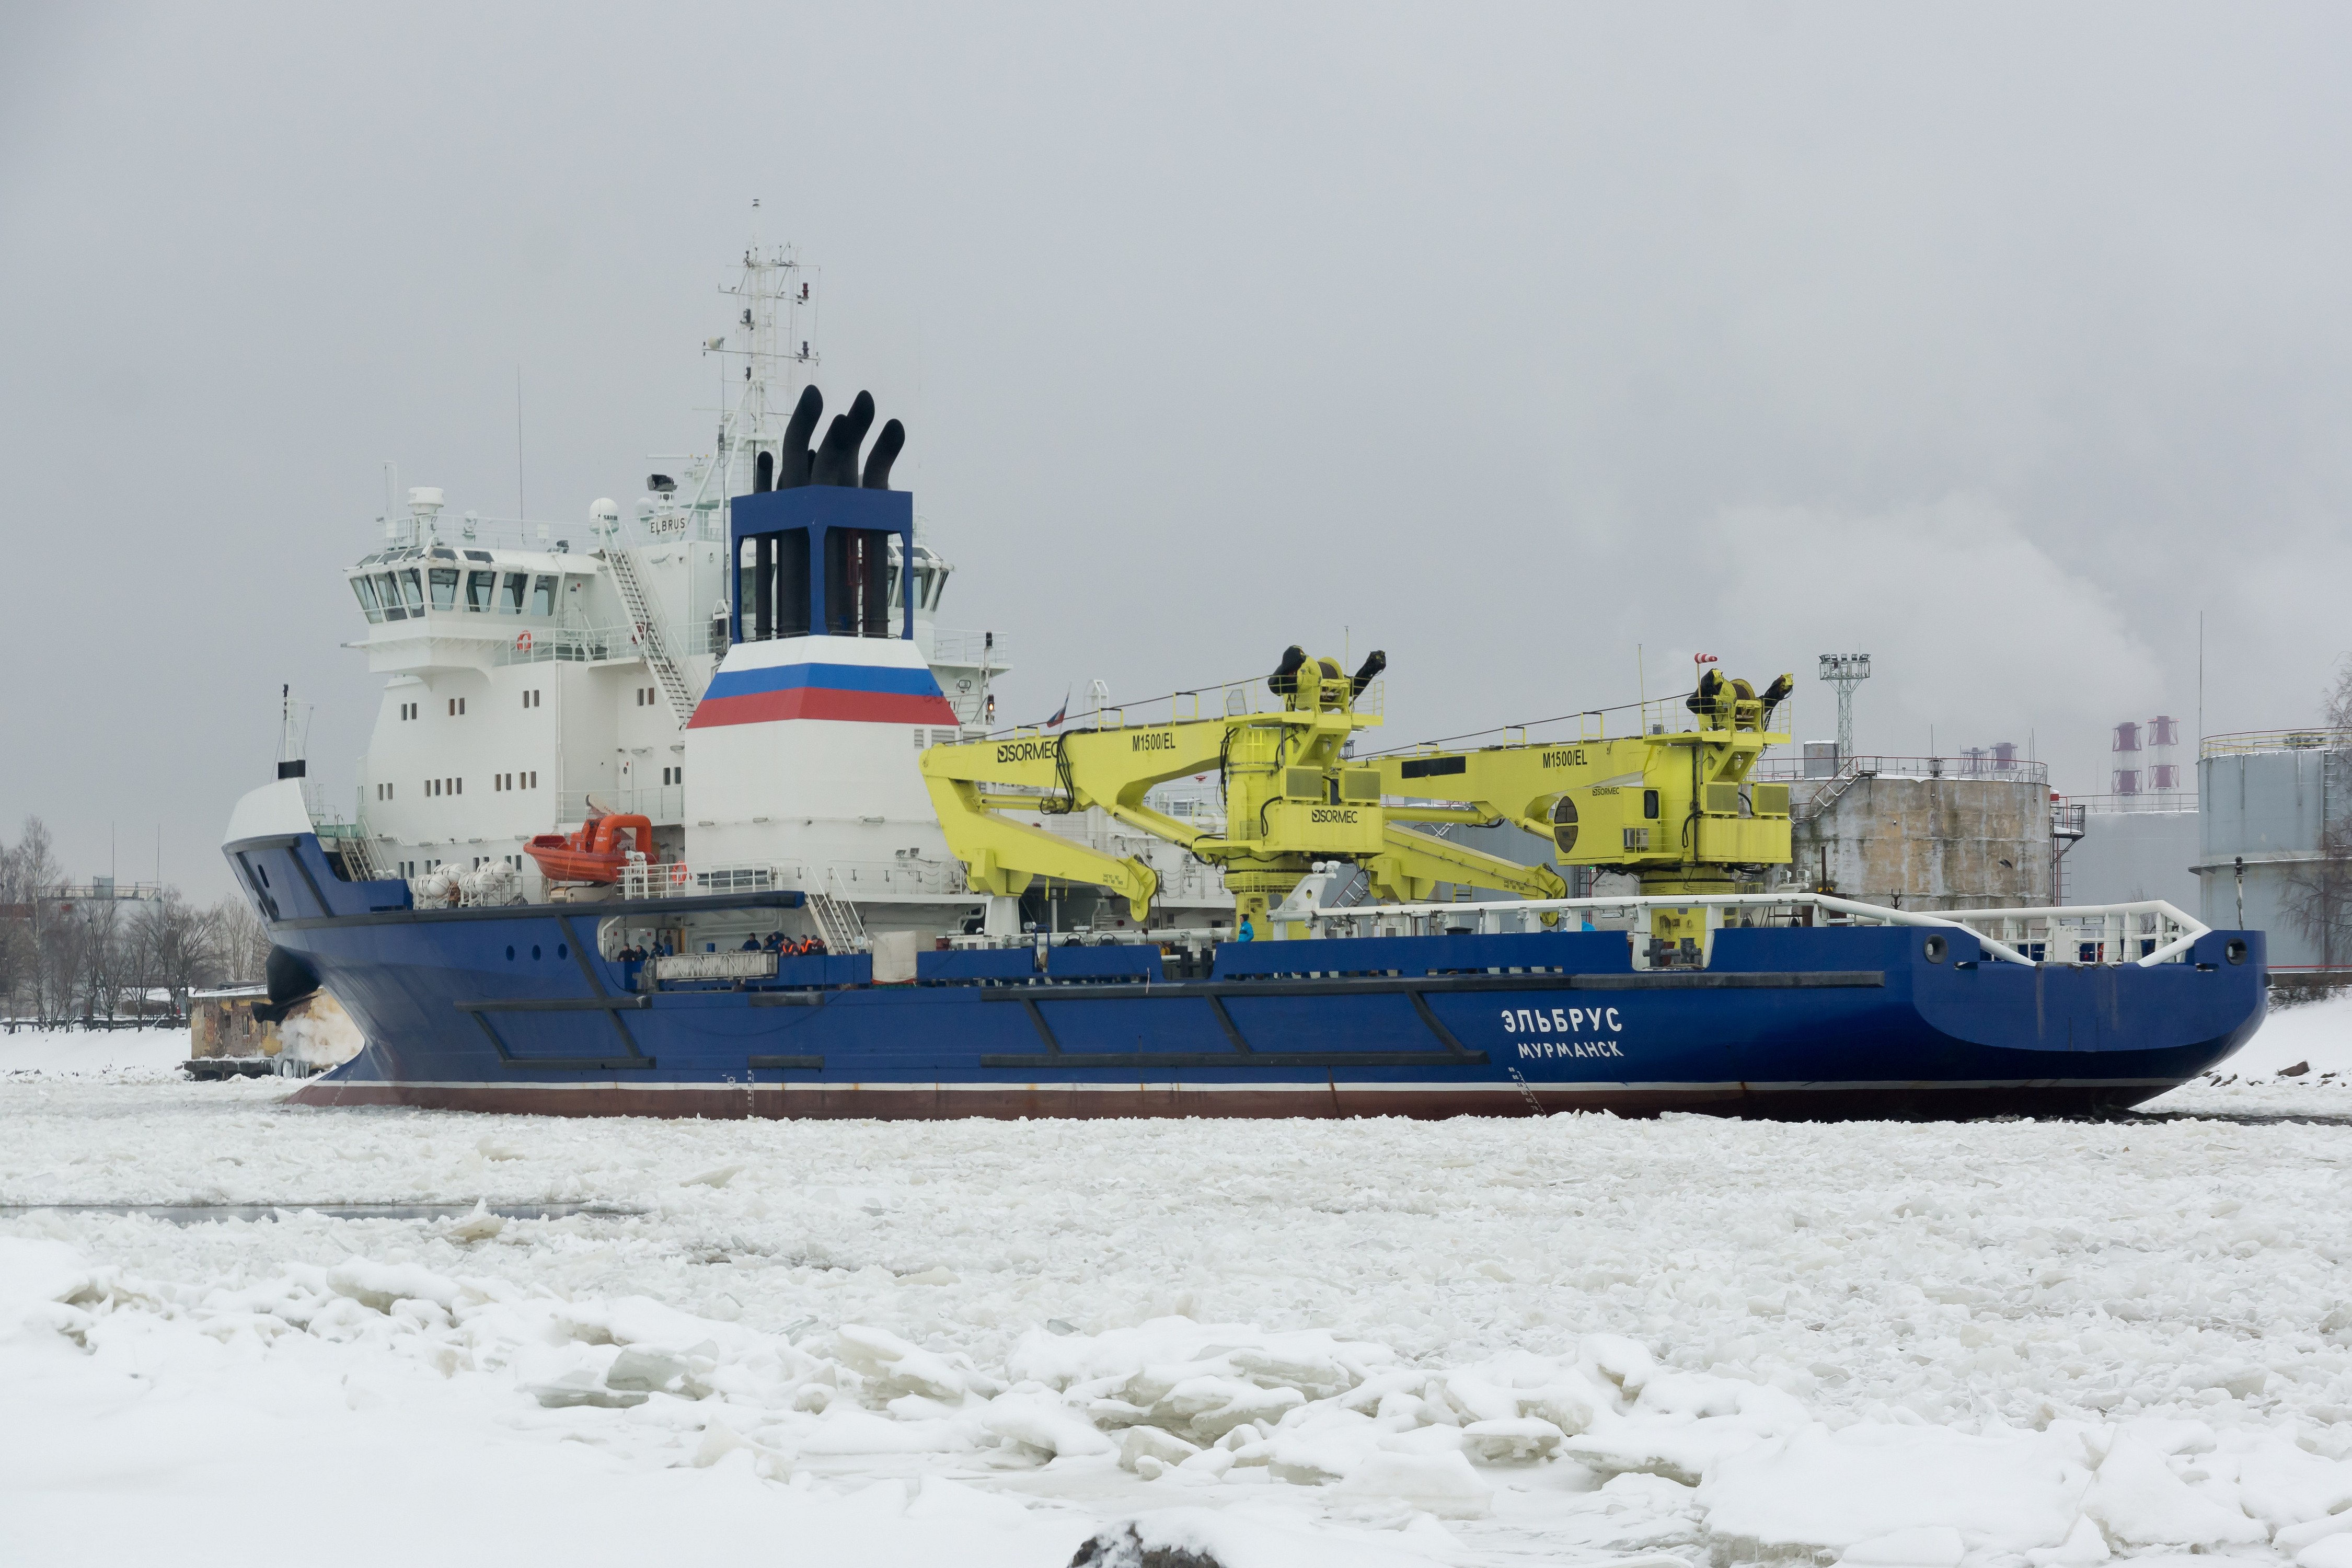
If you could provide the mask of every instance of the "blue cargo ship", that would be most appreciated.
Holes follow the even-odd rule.
[[[272,1009],[341,1007],[365,1045],[298,1094],[302,1102],[564,1113],[835,1117],[1532,1114],[1571,1110],[1810,1116],[2095,1113],[2128,1108],[2213,1067],[2260,1026],[2266,982],[2261,934],[2209,931],[2168,904],[1924,915],[1769,887],[1790,859],[1791,787],[1755,773],[1792,678],[1758,687],[1698,668],[1690,694],[1646,706],[1631,728],[1580,715],[1574,738],[1454,751],[1359,748],[1381,720],[1383,652],[1353,669],[1292,647],[1265,679],[1174,694],[1161,718],[1111,708],[1010,731],[996,722],[997,638],[933,624],[948,572],[890,475],[907,437],[862,394],[817,437],[823,396],[771,395],[811,363],[795,323],[810,295],[794,258],[747,254],[732,349],[746,363],[714,456],[650,475],[632,523],[600,500],[584,539],[444,510],[432,486],[346,575],[384,692],[349,823],[314,812],[291,728],[277,780],[237,804],[224,850],[269,931]],[[1549,864],[1523,864],[1471,847],[1454,829],[1503,824],[1535,836]],[[1638,886],[1619,900],[1570,897],[1570,870]]]
[[[917,952],[910,978],[877,984],[874,955],[742,953],[739,941],[781,926],[804,895],[782,889],[610,903],[417,909],[404,881],[351,879],[347,863],[310,829],[296,779],[248,795],[224,848],[270,925],[272,996],[284,1005],[323,985],[354,1018],[369,1043],[357,1058],[304,1085],[298,1101],[565,1114],[836,1117],[1524,1115],[1577,1110],[1806,1117],[2091,1114],[2126,1109],[2209,1069],[2247,1039],[2263,1017],[2265,973],[2260,932],[2202,931],[2164,962],[2080,952],[2076,962],[2009,962],[1979,932],[1946,923],[1724,927],[1702,968],[1637,969],[1625,931],[1565,931],[1181,944],[1033,945]],[[733,977],[663,979],[655,964],[617,957],[647,927],[696,938],[714,968],[740,952]]]

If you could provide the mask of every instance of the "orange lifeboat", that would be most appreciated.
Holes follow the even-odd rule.
[[[524,847],[550,881],[615,883],[629,853],[635,851],[651,858],[653,845],[651,823],[645,816],[614,814],[587,819],[574,835],[547,834],[535,837]]]

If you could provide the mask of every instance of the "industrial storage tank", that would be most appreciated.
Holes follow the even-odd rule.
[[[1824,777],[1818,765],[1767,763],[1753,776],[1789,779],[1792,788],[1793,861],[1788,874],[1792,884],[1914,911],[2041,906],[2052,901],[2052,808],[2046,764],[2014,757],[1975,754],[1961,757],[1846,756]]]
[[[2200,916],[2209,925],[2266,931],[2270,968],[2288,972],[2352,968],[2352,732],[2307,731],[2246,732],[2209,737],[2201,743],[2199,768]]]
[[[2064,851],[2053,898],[2060,902],[2089,904],[2164,900],[2187,913],[2199,909],[2202,895],[2196,868],[2202,858],[2200,818],[2195,795],[2174,789],[2157,794],[2068,796],[2065,805],[2083,810],[2083,837]]]

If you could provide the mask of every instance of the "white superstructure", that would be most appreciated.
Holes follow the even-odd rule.
[[[818,362],[801,324],[814,310],[812,281],[790,249],[745,254],[730,333],[702,347],[742,364],[712,453],[662,460],[632,506],[599,499],[578,528],[452,511],[438,488],[410,489],[404,515],[386,518],[384,546],[346,570],[348,587],[368,626],[356,647],[387,682],[360,773],[353,823],[332,827],[363,874],[408,879],[421,902],[538,900],[551,894],[526,847],[534,835],[571,831],[599,810],[649,819],[662,886],[625,879],[623,892],[777,883],[827,896],[869,929],[959,930],[981,910],[930,815],[915,759],[925,745],[982,737],[995,726],[992,679],[1008,667],[994,635],[940,629],[934,619],[953,568],[929,545],[922,521],[887,541],[887,610],[851,637],[730,617],[731,594],[751,592],[751,555],[730,572],[730,500],[768,489],[789,467],[787,414]],[[935,682],[940,700],[919,724],[694,720],[721,668],[737,683],[765,668],[810,665],[897,669]],[[1171,918],[1202,917],[1226,902],[1217,877],[1160,844],[1083,817],[1049,826],[1164,864]]]

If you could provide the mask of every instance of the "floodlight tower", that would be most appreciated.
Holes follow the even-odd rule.
[[[1819,679],[1837,688],[1839,759],[1842,763],[1853,755],[1853,703],[1854,687],[1871,676],[1871,655],[1831,655],[1825,654],[1819,657]]]

